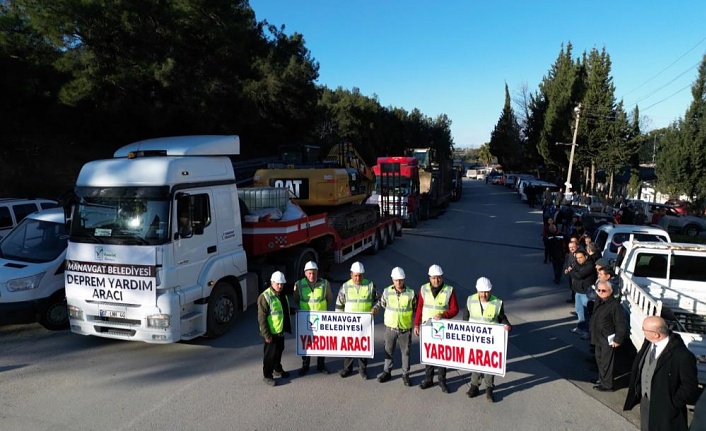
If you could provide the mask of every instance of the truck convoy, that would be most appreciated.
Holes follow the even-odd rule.
[[[623,245],[627,251],[618,272],[622,286],[622,303],[629,321],[630,338],[636,349],[640,349],[644,340],[644,335],[641,329],[643,320],[649,316],[662,316],[674,332],[681,337],[689,349],[696,355],[699,383],[706,384],[706,299],[706,245],[674,243],[627,241]]]
[[[253,303],[275,269],[283,270],[289,282],[299,277],[306,261],[328,258],[335,262],[342,262],[364,251],[375,252],[401,232],[401,220],[375,208],[372,219],[354,223],[356,229],[348,230],[334,222],[326,212],[305,211],[289,199],[287,188],[264,187],[241,189],[237,187],[230,156],[239,154],[240,142],[238,136],[184,136],[135,142],[116,151],[113,159],[93,161],[83,166],[76,182],[76,194],[66,259],[66,295],[71,331],[78,334],[155,343],[169,343],[203,336],[217,337],[227,332],[238,315]]]

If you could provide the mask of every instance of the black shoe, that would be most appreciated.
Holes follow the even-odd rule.
[[[363,370],[359,370],[359,374],[362,379],[364,380],[368,380],[368,378],[367,371]]]
[[[268,385],[271,386],[276,386],[277,383],[276,382],[273,378],[269,377],[263,377],[263,382]]]
[[[449,393],[449,390],[447,386],[445,381],[439,381],[439,385],[443,393]]]
[[[493,388],[488,387],[487,389],[486,387],[485,397],[488,402],[492,403],[496,402],[495,401],[493,393]]]
[[[479,387],[472,384],[467,392],[467,396],[470,398],[473,398],[479,395]]]
[[[317,371],[320,373],[328,375],[330,372],[326,366],[319,366],[321,367],[317,367]]]
[[[377,380],[381,383],[387,382],[391,380],[391,374],[388,372],[384,372],[378,376]]]
[[[309,369],[309,367],[308,366],[304,366],[298,371],[298,375],[301,376],[302,376],[306,375]]]
[[[429,388],[433,386],[433,381],[431,380],[426,380],[426,379],[418,386],[423,390]]]
[[[340,377],[344,378],[349,376],[352,372],[350,370],[344,369],[340,369],[338,373]]]
[[[411,386],[411,383],[409,378],[407,374],[403,374],[402,377],[403,384],[408,387]]]
[[[607,388],[601,385],[597,385],[593,387],[596,390],[600,392],[613,392],[613,389],[611,388]]]
[[[273,374],[276,377],[282,377],[286,378],[290,376],[289,372],[282,370],[280,371],[274,371]]]
[[[601,385],[601,380],[599,379],[595,379],[597,380],[592,380],[591,383],[595,385]]]

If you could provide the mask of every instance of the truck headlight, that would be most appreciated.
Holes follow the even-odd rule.
[[[166,328],[170,327],[170,322],[171,316],[168,314],[156,314],[147,316],[147,326],[155,328]]]
[[[44,272],[31,276],[10,280],[7,283],[7,287],[10,292],[13,292],[29,290],[39,287],[40,282],[44,274]]]
[[[72,305],[67,305],[69,316],[72,319],[79,320],[83,320],[84,319],[84,315],[82,310],[81,309],[77,307]]]

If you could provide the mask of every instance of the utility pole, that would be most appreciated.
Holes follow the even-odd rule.
[[[578,130],[581,107],[580,103],[574,109],[576,116],[572,143],[563,143],[557,142],[556,145],[571,145],[570,157],[569,162],[569,166],[567,175],[565,194],[571,193],[571,177],[572,173],[573,161],[575,151]]]

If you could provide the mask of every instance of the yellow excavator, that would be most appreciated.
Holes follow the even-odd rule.
[[[341,143],[332,147],[328,154],[322,161],[318,161],[318,147],[310,146],[283,146],[280,150],[280,161],[269,164],[267,169],[259,169],[252,178],[255,186],[285,187],[290,190],[296,203],[303,207],[330,207],[353,203],[363,203],[370,193],[374,178],[373,172],[365,163],[360,155],[350,143]]]

